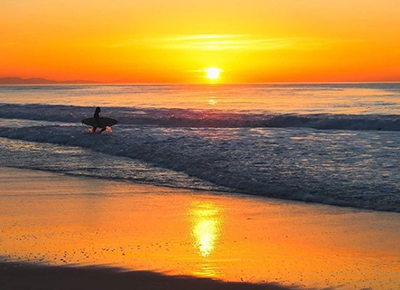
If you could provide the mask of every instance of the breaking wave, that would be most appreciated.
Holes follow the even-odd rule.
[[[333,114],[281,114],[267,113],[263,114],[250,112],[237,112],[217,110],[208,110],[157,108],[108,107],[103,110],[103,114],[118,119],[120,124],[131,125],[155,125],[169,127],[237,128],[246,127],[250,128],[265,127],[278,128],[301,127],[325,130],[333,129],[342,130],[370,130],[393,131],[400,131],[400,115],[355,115]],[[15,104],[0,104],[0,118],[33,120],[40,121],[50,121],[76,123],[80,122],[84,118],[91,116],[93,111],[93,107],[83,106],[73,106],[51,105],[27,104],[23,105]]]

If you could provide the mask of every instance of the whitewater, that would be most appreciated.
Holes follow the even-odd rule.
[[[245,194],[368,209],[400,212],[400,83],[379,84],[278,84],[236,85],[136,85],[0,86],[0,166],[45,170],[80,176],[86,176],[174,187],[213,191],[220,194]],[[103,134],[92,134],[79,122],[84,118],[92,116],[96,106],[102,106],[102,115],[119,119],[119,124]]]

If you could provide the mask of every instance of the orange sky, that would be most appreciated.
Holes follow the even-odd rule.
[[[396,0],[235,0],[205,0],[201,1],[183,0],[34,0],[2,0],[0,12],[0,76],[41,77],[58,80],[83,79],[107,82],[123,81],[132,82],[156,82],[200,83],[206,82],[204,70],[210,67],[223,69],[219,82],[242,82],[329,81],[400,81],[400,2]]]

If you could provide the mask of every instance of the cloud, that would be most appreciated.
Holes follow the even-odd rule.
[[[166,38],[159,40],[154,40],[154,46],[160,48],[174,49],[191,50],[215,51],[232,50],[279,50],[286,49],[309,50],[319,49],[330,46],[334,41],[325,39],[305,38],[254,38],[249,35],[231,34],[214,34],[210,35],[184,35]]]
[[[191,35],[179,35],[167,37],[147,38],[134,38],[122,41],[101,44],[108,48],[115,48],[139,46],[145,46],[157,49],[186,50],[209,51],[232,51],[236,50],[249,51],[288,50],[297,50],[310,51],[330,48],[336,44],[341,44],[345,42],[357,42],[360,40],[343,40],[323,38],[299,37],[273,38],[266,38],[256,37],[246,34],[195,34]]]

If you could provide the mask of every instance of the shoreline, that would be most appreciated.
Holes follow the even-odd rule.
[[[345,289],[350,288],[392,289],[400,286],[400,270],[397,265],[400,261],[400,247],[397,242],[400,237],[400,217],[398,213],[380,212],[250,196],[204,192],[81,177],[75,177],[50,172],[0,167],[0,180],[3,186],[0,192],[0,256],[9,260],[7,264],[20,260],[28,263],[21,266],[31,269],[29,263],[47,263],[37,267],[66,266],[105,266],[123,268],[129,271],[152,271],[174,276],[194,276],[233,282],[263,283],[274,282],[287,286],[296,285],[303,288],[341,287]]]

